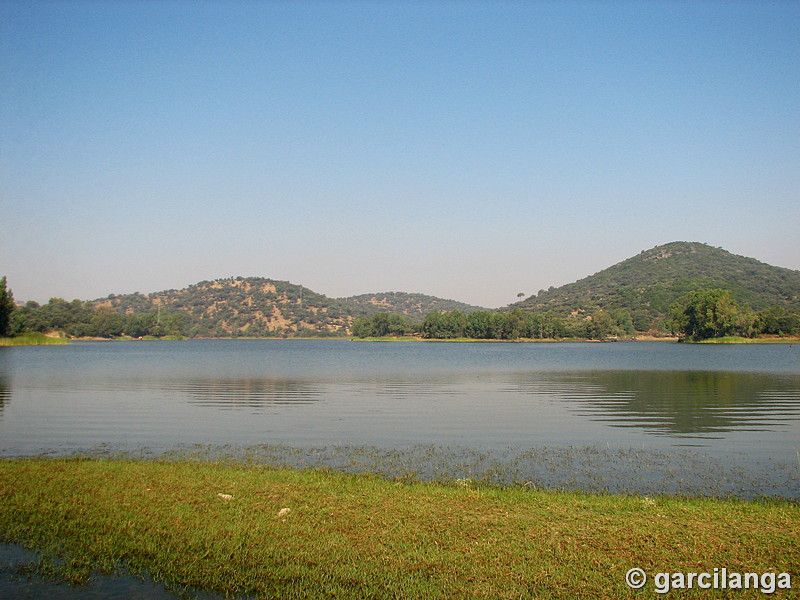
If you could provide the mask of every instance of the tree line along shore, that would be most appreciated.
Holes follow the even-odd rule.
[[[4,277],[0,281],[0,337],[7,338],[3,345],[31,343],[53,343],[54,337],[115,339],[113,338],[256,337],[350,337],[363,338],[412,337],[434,340],[468,339],[473,340],[623,340],[645,335],[656,338],[675,337],[688,341],[724,339],[730,341],[755,339],[761,336],[794,338],[800,335],[800,310],[777,305],[755,311],[737,302],[729,290],[701,288],[682,295],[669,308],[668,314],[656,327],[644,331],[637,327],[637,319],[625,308],[607,310],[599,309],[591,313],[576,310],[566,316],[550,310],[544,312],[518,307],[496,310],[433,310],[418,319],[386,311],[353,318],[337,317],[343,324],[332,329],[321,325],[266,328],[262,324],[233,328],[192,325],[186,313],[174,309],[140,310],[116,310],[104,304],[54,298],[42,306],[32,301],[17,307]]]
[[[721,289],[699,289],[681,297],[670,307],[670,317],[663,331],[637,332],[629,311],[622,309],[608,311],[600,310],[590,315],[561,317],[552,312],[538,313],[515,308],[504,312],[474,311],[467,314],[457,311],[429,313],[420,324],[398,315],[381,313],[354,321],[353,335],[361,338],[374,337],[416,335],[426,339],[483,339],[487,340],[550,339],[585,339],[589,340],[632,339],[645,332],[658,337],[674,336],[687,341],[698,341],[718,339],[754,339],[762,335],[795,337],[800,335],[800,313],[777,305],[758,312],[738,305],[729,291]]]

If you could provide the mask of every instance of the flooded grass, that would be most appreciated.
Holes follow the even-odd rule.
[[[361,445],[336,445],[313,447],[297,447],[279,444],[240,445],[185,445],[167,451],[143,450],[128,453],[108,446],[83,452],[81,456],[97,458],[141,458],[171,461],[215,462],[295,469],[326,469],[356,474],[367,473],[389,479],[449,484],[467,480],[481,486],[623,494],[690,496],[748,499],[767,497],[800,500],[800,451],[797,463],[768,460],[742,467],[733,459],[724,460],[690,450],[665,451],[592,445],[582,446],[478,449],[466,447],[424,444],[398,448],[385,448]]]

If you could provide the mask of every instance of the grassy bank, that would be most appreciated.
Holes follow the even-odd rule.
[[[53,345],[64,345],[69,344],[73,341],[137,341],[129,336],[124,336],[116,338],[84,337],[70,339],[53,335],[47,335],[40,333],[26,333],[20,335],[8,338],[0,338],[0,347],[7,346]],[[150,341],[178,341],[186,339],[180,336],[169,335],[160,337],[152,336],[148,336],[138,339]]]
[[[601,341],[585,338],[528,338],[506,339],[492,339],[461,337],[451,338],[425,338],[418,336],[384,336],[382,337],[368,337],[360,338],[356,337],[348,338],[352,341],[393,342],[419,342],[442,343],[539,343],[584,342],[596,342]],[[636,341],[635,338],[617,341]]]
[[[711,344],[776,344],[774,343],[791,344],[800,343],[800,337],[794,337],[764,336],[760,336],[756,338],[748,338],[737,336],[726,336],[722,337],[706,339],[697,341],[694,343]]]
[[[8,338],[0,338],[0,347],[7,346],[47,345],[60,345],[69,344],[69,340],[59,337],[54,337],[39,333],[28,333]]]
[[[0,461],[0,541],[22,543],[44,554],[39,569],[79,581],[95,570],[112,571],[121,567],[148,574],[177,588],[188,586],[230,594],[246,593],[265,598],[638,598],[625,584],[626,571],[638,566],[648,573],[708,571],[724,567],[730,572],[789,572],[796,591],[800,582],[800,506],[792,503],[599,495],[475,487],[465,480],[451,485],[397,482],[370,476],[318,471],[273,470],[261,467],[219,463],[60,459],[17,459]],[[681,593],[683,598],[762,598],[760,591],[694,589]],[[791,592],[777,592],[773,597],[791,597]]]

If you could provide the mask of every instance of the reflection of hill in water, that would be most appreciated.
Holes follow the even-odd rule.
[[[738,430],[764,431],[792,420],[800,420],[800,377],[793,375],[725,372],[678,371],[595,371],[572,373],[540,373],[523,382],[523,388],[533,393],[553,395],[577,405],[576,411],[597,421],[605,421],[609,426],[642,428],[653,434],[689,437],[715,437],[714,434]]]
[[[280,404],[293,404],[314,402],[320,400],[321,394],[320,387],[308,381],[289,379],[235,378],[233,379],[191,379],[167,382],[162,388],[168,391],[188,395],[190,404],[220,408],[249,408]]]

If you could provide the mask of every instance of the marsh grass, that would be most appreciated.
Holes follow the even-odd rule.
[[[9,346],[47,345],[62,345],[69,344],[69,340],[64,338],[47,336],[41,333],[28,333],[8,338],[0,337],[0,347]]]
[[[543,343],[566,342],[580,342],[595,341],[582,338],[561,338],[557,339],[549,338],[528,338],[506,339],[488,339],[463,337],[449,338],[426,338],[419,336],[395,336],[367,337],[359,338],[355,337],[347,338],[351,341],[368,342],[417,342],[440,343]]]
[[[748,338],[737,336],[726,336],[722,337],[706,339],[697,341],[694,343],[709,344],[789,344],[800,343],[800,337],[794,336],[787,336],[783,337],[775,336],[764,336],[753,338]]]
[[[223,595],[265,598],[639,598],[624,583],[625,572],[636,565],[648,572],[712,570],[723,565],[730,570],[791,573],[795,582],[800,576],[800,506],[790,502],[649,497],[535,490],[481,485],[470,479],[444,484],[320,470],[279,469],[227,462],[147,460],[43,459],[0,460],[0,541],[22,544],[42,555],[31,569],[79,583],[94,573],[125,571],[165,582],[171,589],[216,591]],[[740,591],[687,590],[681,597],[761,597]]]
[[[228,444],[178,447],[165,452],[120,452],[111,447],[89,451],[85,455],[101,458],[154,458],[173,461],[209,461],[295,469],[330,469],[352,473],[372,473],[385,478],[450,484],[455,481],[469,479],[481,485],[628,494],[683,495],[746,498],[776,497],[800,499],[800,464],[790,461],[755,461],[746,468],[734,467],[731,462],[688,450],[657,451],[653,449],[615,448],[608,445],[478,449],[469,447],[426,444],[389,448],[361,445],[338,445],[315,447],[297,447],[280,444],[264,444],[240,446]]]

